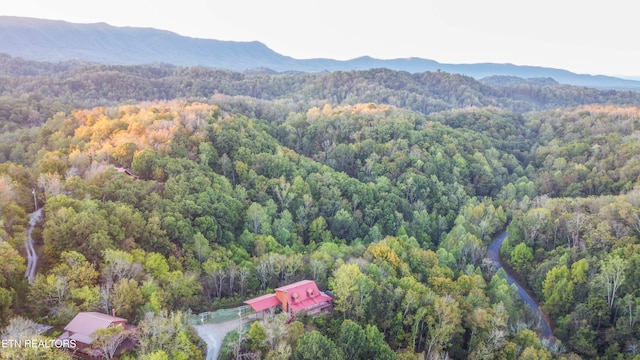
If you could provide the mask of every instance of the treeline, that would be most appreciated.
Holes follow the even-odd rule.
[[[70,112],[73,108],[89,108],[97,106],[111,106],[126,102],[152,101],[186,98],[204,101],[214,95],[244,96],[266,100],[278,100],[294,111],[302,111],[305,106],[316,102],[351,105],[372,102],[410,109],[425,114],[464,107],[481,107],[492,106],[518,112],[523,112],[589,104],[637,104],[640,96],[637,92],[604,91],[556,84],[552,82],[509,82],[503,86],[490,79],[484,84],[470,77],[439,72],[411,73],[380,69],[347,72],[279,74],[260,72],[237,73],[201,67],[176,67],[169,65],[121,66],[74,63],[50,64],[23,60],[3,56],[0,60],[0,96],[5,109],[0,109],[0,117],[3,121],[3,131],[11,131],[21,127],[40,124],[58,111]]]

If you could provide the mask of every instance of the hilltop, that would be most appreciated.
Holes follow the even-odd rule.
[[[0,16],[0,51],[12,56],[41,61],[58,62],[73,60],[115,65],[133,65],[163,63],[179,66],[200,66],[237,71],[257,69],[268,69],[278,72],[310,72],[364,70],[382,68],[416,73],[439,70],[473,77],[477,79],[492,76],[514,76],[524,78],[554,78],[558,83],[606,89],[629,90],[640,90],[640,82],[599,75],[576,74],[562,69],[489,63],[465,64],[445,64],[429,59],[413,58],[382,60],[365,56],[345,61],[321,58],[309,59],[297,59],[277,53],[259,41],[245,42],[224,41],[186,37],[169,31],[150,28],[116,27],[104,23],[80,24],[54,20]]]

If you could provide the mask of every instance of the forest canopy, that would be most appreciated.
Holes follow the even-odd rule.
[[[562,86],[551,82],[494,85],[443,72],[416,74],[383,70],[313,74],[243,74],[203,68],[180,68],[158,65],[125,67],[82,64],[56,66],[3,58],[0,87],[0,285],[0,333],[7,335],[23,319],[63,326],[80,311],[117,312],[142,328],[138,348],[131,358],[203,358],[203,345],[185,319],[188,314],[235,306],[291,282],[309,278],[335,296],[330,316],[298,318],[287,324],[278,318],[253,323],[237,351],[267,358],[303,358],[312,351],[337,358],[525,358],[634,357],[639,350],[637,275],[640,220],[638,137],[640,114],[638,94]],[[506,228],[509,236],[501,250],[507,269],[524,281],[554,325],[557,342],[544,342],[535,333],[535,319],[509,283],[504,269],[498,271],[486,258],[487,245]],[[40,258],[34,283],[27,282],[25,239],[31,213],[44,206],[44,216],[33,232]],[[169,325],[182,346],[174,348],[159,343],[150,330]],[[276,322],[284,332],[273,334]]]

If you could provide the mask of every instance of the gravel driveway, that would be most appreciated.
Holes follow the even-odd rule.
[[[239,325],[239,320],[233,320],[215,324],[193,325],[198,335],[207,343],[207,353],[206,360],[217,360],[219,352],[224,340],[225,336],[230,332],[237,329]],[[243,323],[247,323],[256,319],[255,313],[254,315],[243,318]]]

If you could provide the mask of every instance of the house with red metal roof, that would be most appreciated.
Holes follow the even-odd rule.
[[[124,330],[133,330],[135,326],[127,324],[127,319],[96,312],[81,312],[74,317],[64,329],[65,330],[57,339],[63,341],[62,344],[68,344],[67,350],[73,351],[75,355],[88,359],[101,358],[100,352],[93,349],[92,345],[94,341],[94,333],[98,330],[116,326],[122,326]],[[123,348],[133,347],[133,341],[120,341]],[[121,340],[127,339],[117,339]]]
[[[332,302],[332,297],[319,290],[316,283],[311,280],[303,280],[282,287],[276,288],[274,294],[269,294],[245,301],[244,303],[250,306],[254,311],[259,312],[275,308],[279,306],[283,312],[287,313],[292,317],[299,313],[312,314],[316,314],[331,306]]]

